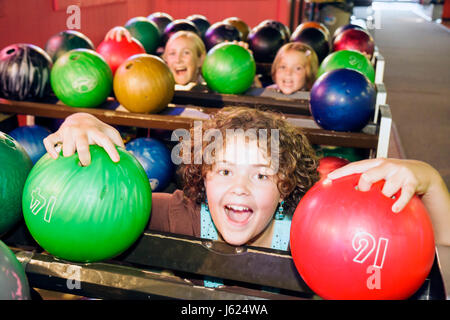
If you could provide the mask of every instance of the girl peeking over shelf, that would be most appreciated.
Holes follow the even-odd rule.
[[[178,136],[183,138],[175,157],[172,151],[172,161],[181,161],[179,173],[183,180],[182,189],[171,193],[152,193],[152,210],[149,229],[224,241],[232,245],[252,245],[288,251],[291,217],[300,199],[319,178],[317,170],[318,160],[306,137],[280,114],[243,107],[223,108],[203,122],[199,122],[189,131],[177,132]],[[389,197],[401,189],[401,195],[392,208],[394,212],[401,212],[414,194],[420,195],[429,212],[435,234],[436,243],[450,245],[450,198],[446,185],[437,171],[426,163],[415,160],[383,159],[370,159],[352,163],[329,174],[327,179],[335,179],[341,176],[360,173],[359,188],[362,192],[369,190],[372,184],[381,180],[386,180],[382,193]],[[57,131],[44,139],[45,148],[53,158],[59,157],[54,145],[62,143],[63,156],[69,156],[77,151],[81,163],[86,166],[90,164],[89,144],[101,145],[115,162],[120,160],[115,146],[124,147],[118,131],[87,113],[78,113],[69,116]]]
[[[290,95],[300,91],[310,91],[315,80],[318,68],[318,59],[314,50],[308,45],[298,42],[292,42],[284,45],[280,48],[272,64],[271,73],[274,84],[265,88],[269,89],[273,89],[286,95]]]
[[[290,218],[300,198],[319,178],[317,171],[318,160],[313,149],[305,136],[285,120],[282,115],[249,108],[233,107],[223,109],[213,115],[210,119],[200,122],[189,131],[181,132],[183,140],[179,147],[179,158],[172,157],[173,162],[182,159],[179,172],[183,182],[183,190],[177,190],[171,194],[159,193],[152,193],[152,211],[149,225],[149,229],[212,239],[222,240],[233,245],[241,245],[248,244],[284,250],[288,250]],[[44,143],[51,156],[57,158],[55,144],[62,142],[63,156],[68,156],[78,151],[80,162],[84,165],[90,164],[89,144],[97,144],[103,147],[114,162],[119,160],[115,145],[124,147],[119,133],[113,128],[87,113],[78,113],[68,117],[57,132],[47,137]]]
[[[186,31],[178,31],[172,35],[166,44],[162,57],[171,71],[174,77],[176,83],[175,88],[177,90],[189,90],[196,85],[201,83],[203,80],[201,76],[201,67],[206,55],[206,50],[203,42],[199,36],[192,32]],[[114,27],[106,34],[105,39],[115,39],[119,42],[124,37],[130,42],[132,37],[128,30],[123,27]]]

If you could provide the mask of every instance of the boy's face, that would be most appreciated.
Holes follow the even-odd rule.
[[[292,50],[288,50],[282,55],[275,72],[275,82],[278,86],[282,93],[287,94],[291,94],[301,89],[305,86],[306,80],[306,73],[307,59],[304,53]]]
[[[209,207],[213,221],[219,233],[226,242],[233,245],[243,245],[255,240],[265,231],[272,219],[281,198],[277,187],[274,170],[270,168],[270,163],[256,143],[246,143],[238,140],[238,143],[229,143],[226,148],[216,153],[216,160],[211,170],[207,173],[205,181],[206,193]]]
[[[175,79],[176,84],[185,85],[191,82],[196,82],[197,80],[199,69],[202,65],[203,57],[198,57],[197,51],[193,42],[184,37],[179,37],[168,42],[165,49],[164,58]]]

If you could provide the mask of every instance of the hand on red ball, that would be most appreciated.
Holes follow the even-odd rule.
[[[108,32],[106,35],[104,40],[114,40],[114,39],[118,42],[122,41],[122,37],[126,37],[125,38],[128,42],[132,42],[132,37],[129,31],[125,28],[120,26],[117,26],[108,31]]]

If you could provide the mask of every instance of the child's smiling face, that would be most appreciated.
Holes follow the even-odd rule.
[[[179,37],[168,41],[165,49],[164,58],[175,79],[176,84],[185,85],[191,82],[196,82],[202,62],[202,57],[199,57],[193,41],[185,37]]]
[[[268,158],[255,143],[248,143],[238,139],[238,143],[227,143],[225,148],[218,151],[215,163],[210,171],[206,174],[205,185],[208,204],[214,224],[222,237],[227,243],[234,245],[243,245],[257,238],[262,234],[273,219],[274,213],[281,199],[277,184],[275,172],[271,167]]]
[[[291,94],[301,89],[305,86],[306,80],[306,73],[307,59],[304,53],[292,50],[287,50],[283,55],[280,60],[276,69],[275,76],[275,81],[282,93],[287,94]]]

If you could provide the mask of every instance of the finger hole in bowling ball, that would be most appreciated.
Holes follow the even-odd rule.
[[[4,137],[5,135],[6,140],[4,140],[7,145],[11,147],[14,147],[15,146],[14,141],[14,139],[9,135],[5,133],[4,132]]]
[[[126,69],[128,69],[132,68],[133,64],[128,64],[126,67]]]
[[[12,48],[10,49],[6,52],[8,55],[9,55],[15,52],[15,50],[16,49]]]
[[[73,55],[70,57],[71,58],[69,59],[74,61],[78,59],[78,55]]]

